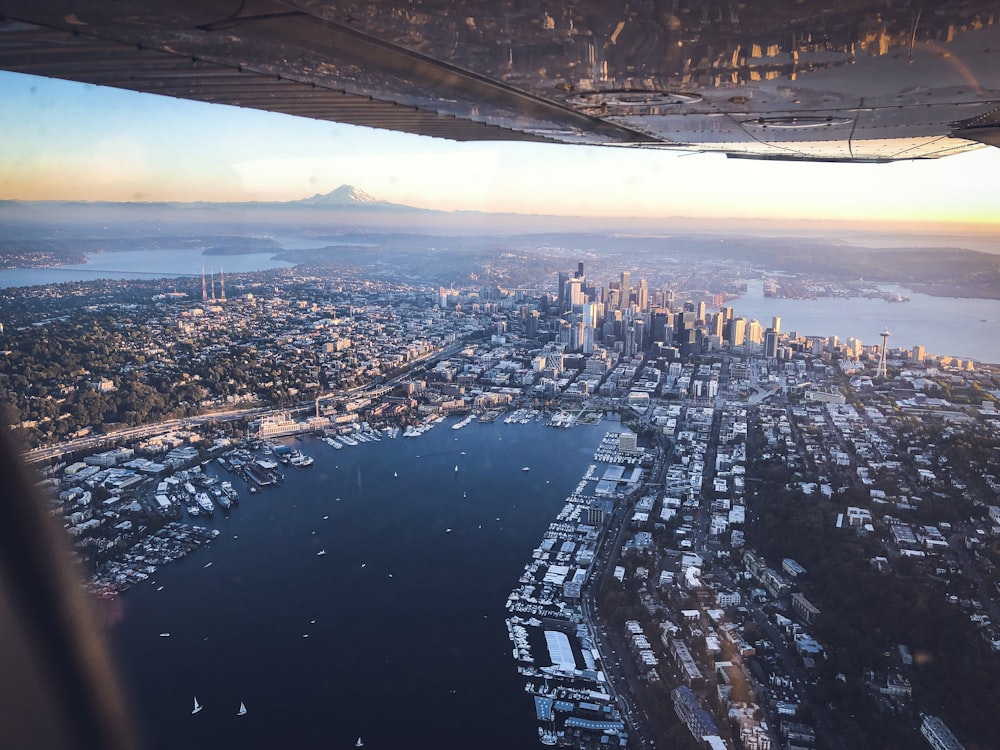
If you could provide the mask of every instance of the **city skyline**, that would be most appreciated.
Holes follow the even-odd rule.
[[[385,201],[439,210],[631,218],[757,219],[778,222],[851,222],[871,227],[993,234],[1000,226],[1000,191],[993,178],[1000,166],[1000,150],[988,148],[939,160],[878,165],[744,161],[713,155],[616,148],[509,143],[462,143],[157,96],[4,72],[0,81],[7,94],[0,106],[7,137],[0,146],[0,200],[222,201],[285,201],[302,199],[349,183]]]

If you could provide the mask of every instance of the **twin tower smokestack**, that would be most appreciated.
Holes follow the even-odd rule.
[[[206,285],[205,269],[203,265],[202,272],[202,297],[203,301],[216,301],[214,269],[210,273],[211,296],[209,296],[208,289]],[[219,301],[226,301],[226,296],[224,284],[224,271],[220,268],[219,280],[220,292]]]

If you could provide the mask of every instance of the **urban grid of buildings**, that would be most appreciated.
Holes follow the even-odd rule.
[[[991,369],[947,356],[872,344],[783,330],[781,320],[746,320],[720,296],[695,299],[669,289],[655,289],[626,270],[609,283],[592,283],[581,263],[540,293],[489,287],[433,290],[361,279],[333,281],[287,273],[280,283],[229,279],[203,283],[200,301],[183,292],[159,292],[142,307],[142,327],[133,323],[134,303],[103,302],[92,311],[125,316],[141,376],[203,383],[205,369],[232,359],[269,364],[267,379],[229,377],[223,389],[200,389],[199,406],[243,427],[225,434],[214,421],[153,426],[107,450],[98,424],[78,424],[73,447],[93,448],[78,460],[57,462],[55,452],[33,451],[53,489],[53,506],[83,554],[94,563],[100,591],[118,590],[146,578],[155,558],[165,563],[211,538],[183,521],[185,509],[207,485],[197,465],[207,456],[226,456],[231,466],[258,466],[239,475],[262,487],[275,468],[250,455],[255,442],[309,430],[339,445],[408,427],[415,435],[446,415],[547,414],[554,427],[615,413],[628,425],[608,433],[590,469],[544,537],[507,604],[515,659],[534,699],[541,742],[581,747],[652,746],[662,731],[647,692],[660,685],[693,738],[705,747],[789,750],[839,746],[829,710],[809,697],[828,648],[814,630],[824,616],[824,597],[795,558],[767,559],[752,543],[762,500],[751,491],[750,456],[778,460],[792,473],[788,487],[806,498],[845,499],[835,525],[844,538],[878,540],[869,566],[887,575],[905,562],[933,576],[978,581],[949,597],[993,650],[1000,650],[996,594],[982,582],[987,550],[1000,538],[1000,478],[985,476],[993,494],[975,499],[983,514],[961,526],[913,516],[926,498],[964,490],[940,447],[924,440],[900,444],[905,420],[935,418],[946,436],[975,424],[996,440],[1000,429]],[[841,678],[861,682],[880,712],[913,717],[912,727],[934,748],[962,747],[943,720],[913,702],[913,655],[899,642],[890,661]],[[64,379],[48,384],[54,393],[79,387],[114,393],[123,373],[90,372],[76,383]],[[640,613],[619,626],[602,612],[617,590],[637,595]],[[955,393],[964,389],[978,398],[957,403]]]

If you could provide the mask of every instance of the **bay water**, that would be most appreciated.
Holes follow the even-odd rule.
[[[781,316],[781,332],[796,331],[801,335],[829,337],[836,334],[843,343],[850,337],[858,338],[866,345],[881,344],[880,332],[888,327],[890,334],[888,348],[923,346],[928,353],[975,359],[980,362],[1000,363],[1000,300],[940,297],[914,292],[903,287],[884,285],[879,288],[888,292],[909,297],[909,302],[889,302],[883,299],[825,297],[814,299],[778,299],[764,297],[761,282],[753,281],[741,297],[728,303],[738,316],[758,320],[765,328],[771,325],[773,316]]]
[[[90,254],[84,263],[49,267],[0,269],[0,288],[17,287],[102,279],[131,279],[170,278],[182,276],[201,276],[203,266],[206,272],[224,270],[227,274],[259,271],[273,268],[290,267],[294,264],[274,258],[278,251],[232,255],[205,255],[202,250],[195,248],[153,250],[136,250]]]

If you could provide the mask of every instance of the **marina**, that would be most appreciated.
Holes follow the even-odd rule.
[[[534,698],[539,740],[543,745],[568,745],[574,747],[624,747],[629,739],[626,724],[605,674],[595,634],[583,607],[583,592],[613,508],[613,501],[598,491],[597,463],[592,463],[534,549],[516,587],[507,598],[507,628],[517,672],[526,679],[524,690]],[[608,462],[607,444],[618,445],[618,433],[607,433],[594,456],[594,461]]]
[[[205,471],[238,490],[242,502],[229,513],[196,519],[218,534],[209,548],[157,571],[156,585],[132,586],[124,596],[124,618],[115,627],[114,636],[151,749],[245,745],[349,746],[356,741],[358,721],[366,726],[364,743],[380,747],[405,746],[418,736],[422,743],[495,749],[534,746],[539,740],[531,701],[509,660],[488,661],[472,673],[467,663],[476,653],[507,643],[504,602],[525,560],[591,459],[601,435],[592,429],[572,430],[554,447],[543,423],[507,424],[472,422],[461,430],[427,431],[417,440],[391,440],[389,434],[338,450],[322,439],[282,440],[315,460],[311,469],[287,472],[284,482],[247,497],[249,485],[214,459]],[[265,446],[230,447],[225,462],[257,460]],[[191,711],[191,686],[205,706],[195,721],[176,721]],[[254,710],[238,721],[239,700]],[[345,601],[351,601],[352,618],[342,616]],[[517,469],[530,462],[537,467],[528,474]],[[381,468],[397,465],[399,478]],[[397,720],[384,722],[384,711],[391,711]],[[279,662],[269,657],[274,650],[285,655]],[[449,711],[449,722],[439,721],[441,710]],[[327,706],[340,708],[331,719]],[[190,605],[211,600],[212,607]]]

